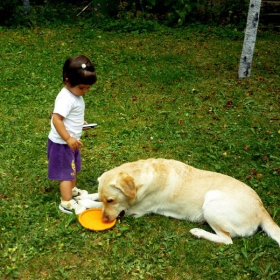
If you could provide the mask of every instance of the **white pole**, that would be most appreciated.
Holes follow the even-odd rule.
[[[29,0],[23,0],[23,4],[24,14],[28,14],[30,10],[30,4]]]
[[[249,9],[247,18],[247,22],[244,40],[243,44],[243,48],[240,60],[239,69],[238,74],[239,78],[250,77],[252,63],[254,50],[255,46],[258,27],[258,25],[260,14],[261,0],[250,0]]]

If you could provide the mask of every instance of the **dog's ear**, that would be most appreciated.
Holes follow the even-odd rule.
[[[133,177],[126,173],[121,172],[119,174],[116,186],[117,188],[121,189],[121,190],[127,197],[131,198],[135,198],[136,196],[136,188]]]

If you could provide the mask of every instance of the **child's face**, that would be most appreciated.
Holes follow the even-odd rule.
[[[74,87],[68,84],[68,85],[66,84],[67,89],[73,94],[77,96],[82,96],[86,94],[89,90],[91,86],[91,85],[80,84],[75,86]]]

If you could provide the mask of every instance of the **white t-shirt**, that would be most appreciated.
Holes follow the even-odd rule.
[[[75,95],[65,88],[63,88],[56,97],[54,109],[53,113],[56,113],[64,117],[63,121],[66,129],[69,133],[72,138],[80,139],[84,122],[84,117],[85,105],[84,100],[82,96],[77,96]],[[53,124],[53,122],[51,119],[51,130],[49,134],[49,139],[55,143],[62,144],[66,144],[66,143],[57,132]]]

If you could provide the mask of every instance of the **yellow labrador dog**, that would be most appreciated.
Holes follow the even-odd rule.
[[[139,217],[146,214],[153,213],[184,220],[195,222],[206,221],[216,233],[211,233],[202,229],[196,228],[191,229],[190,233],[198,238],[203,238],[215,242],[225,244],[232,244],[232,237],[247,237],[253,235],[257,230],[259,226],[280,245],[280,229],[265,209],[261,200],[254,190],[245,184],[231,177],[218,173],[197,169],[178,161],[165,159],[148,159],[123,164],[102,174],[98,179],[99,183],[98,191],[99,197],[103,204],[103,221],[112,221],[122,213]]]

